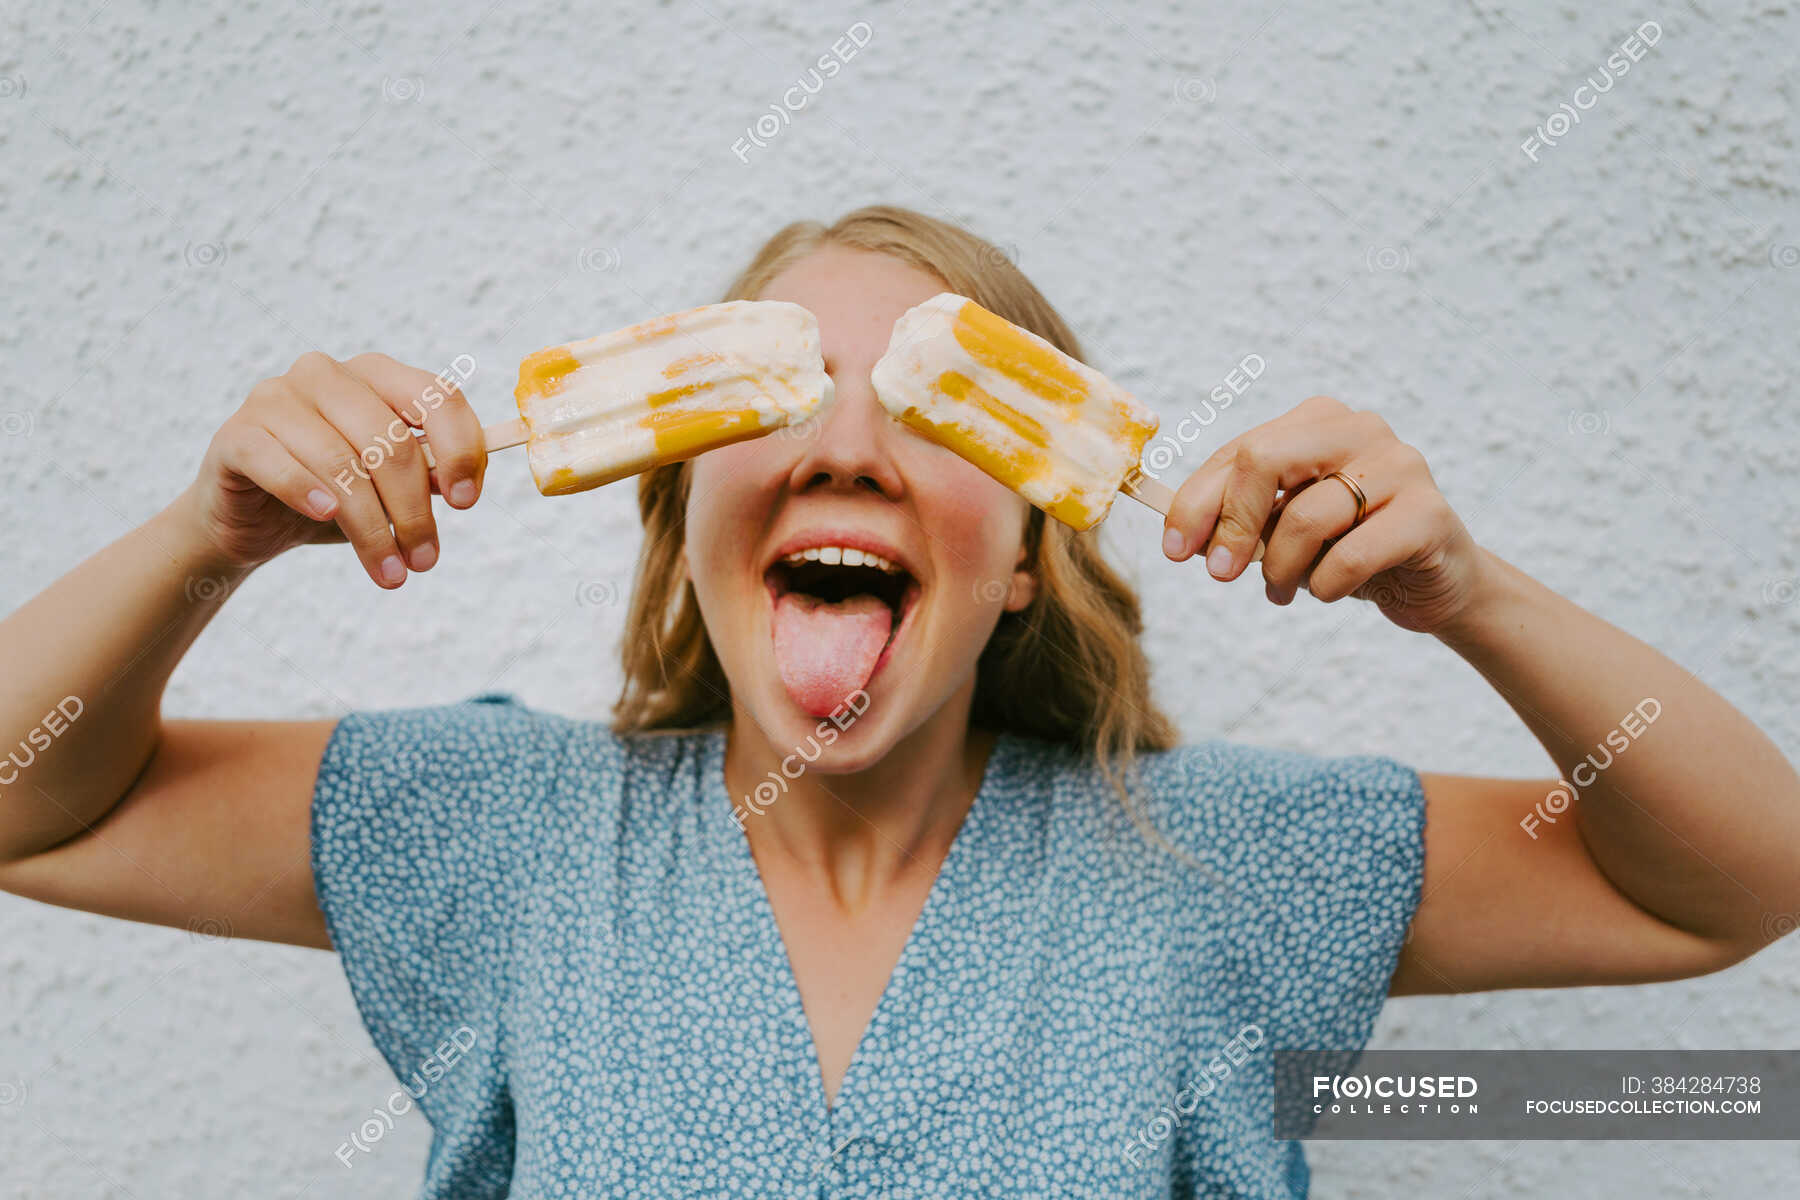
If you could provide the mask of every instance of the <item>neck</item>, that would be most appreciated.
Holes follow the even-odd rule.
[[[740,820],[757,860],[775,860],[814,879],[850,911],[863,908],[879,890],[916,873],[935,874],[975,798],[995,735],[968,727],[969,695],[947,704],[874,763],[858,771],[829,773],[813,745],[804,750],[821,761],[790,778],[799,762],[791,747],[775,747],[744,711],[735,711],[727,746],[725,769],[727,789],[735,802],[753,794],[758,782],[781,778],[787,789],[765,805],[770,788]]]

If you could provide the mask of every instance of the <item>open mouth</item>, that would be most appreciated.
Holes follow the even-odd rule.
[[[918,589],[910,573],[885,559],[879,560],[880,566],[863,563],[861,552],[851,551],[859,559],[855,564],[821,558],[830,550],[810,549],[789,556],[771,567],[766,577],[777,600],[783,595],[794,592],[813,597],[825,603],[841,603],[858,594],[868,594],[882,601],[892,612],[895,633]]]
[[[922,592],[916,577],[894,557],[863,547],[823,543],[788,548],[766,569],[765,580],[774,608],[773,633],[778,669],[793,700],[813,716],[829,715],[863,689],[887,660]]]

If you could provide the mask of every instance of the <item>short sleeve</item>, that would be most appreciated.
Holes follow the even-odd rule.
[[[512,982],[508,975],[514,918],[522,903],[569,726],[567,720],[527,709],[510,696],[490,694],[445,706],[349,713],[328,740],[315,783],[311,820],[312,866],[319,903],[361,1016],[377,1048],[437,1129],[493,1117],[474,1111],[490,1101],[497,1085],[499,1013]]]
[[[1234,1006],[1244,1021],[1259,1026],[1272,1049],[1360,1050],[1368,1041],[1420,898],[1424,853],[1424,794],[1419,772],[1398,760],[1378,755],[1322,756],[1213,741],[1167,753],[1154,768],[1160,823],[1167,822],[1175,843],[1192,851],[1220,886],[1212,912],[1229,926],[1219,944],[1231,947]]]

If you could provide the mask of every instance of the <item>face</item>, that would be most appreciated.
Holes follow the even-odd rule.
[[[967,725],[977,659],[1002,614],[1030,603],[1034,581],[1023,568],[1027,502],[955,454],[889,418],[874,394],[870,371],[886,348],[894,323],[906,309],[948,289],[943,280],[886,255],[830,245],[787,268],[758,297],[801,304],[815,314],[836,396],[816,422],[703,454],[694,460],[686,521],[686,564],[709,635],[730,683],[738,733],[763,738],[780,754],[803,744],[830,715],[835,740],[809,769],[843,773],[869,767],[930,721]]]

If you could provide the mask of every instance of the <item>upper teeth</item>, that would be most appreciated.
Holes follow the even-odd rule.
[[[816,561],[829,565],[861,566],[872,567],[891,573],[899,573],[902,569],[890,561],[874,553],[854,548],[835,546],[820,546],[794,552],[786,556],[783,561],[789,564]]]

